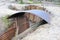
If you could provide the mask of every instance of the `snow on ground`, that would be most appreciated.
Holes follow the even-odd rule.
[[[31,34],[21,40],[60,40],[60,22],[59,24],[60,20],[60,17],[59,16],[55,16],[54,14],[54,18],[52,15],[51,24],[46,24],[38,27],[38,29]]]
[[[17,11],[9,9],[8,6],[12,3],[6,3],[0,6],[0,17],[13,14],[13,13],[17,12]]]
[[[50,11],[53,15],[60,16],[60,13],[59,15],[60,11],[59,12],[60,8],[60,7],[56,6],[43,6],[47,9],[46,10]]]
[[[47,9],[46,10],[50,11],[52,15],[51,16],[51,23],[50,24],[46,24],[38,27],[38,29],[26,37],[21,40],[60,40],[60,22],[59,24],[60,20],[60,7],[54,6],[43,6]],[[8,5],[10,5],[10,3],[0,3],[0,17],[4,16],[9,14],[10,15],[16,12],[19,12],[17,11],[16,11],[8,9]]]
[[[25,38],[21,39],[22,40],[60,40],[60,22],[59,24],[60,20],[60,7],[49,6],[45,6],[46,9],[51,12],[51,23],[50,24],[46,24],[38,27],[38,29],[32,33],[26,36]]]
[[[21,40],[60,40],[60,30],[59,32],[60,28],[60,27],[55,26],[57,27],[53,26],[49,25],[50,24],[46,24],[42,26],[37,27],[39,28],[38,29],[26,37]]]

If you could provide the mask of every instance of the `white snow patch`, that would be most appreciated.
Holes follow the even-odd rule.
[[[39,27],[38,28],[37,30],[32,33],[31,34],[20,40],[60,40],[60,7],[45,6],[46,9],[51,12],[52,15],[51,15],[51,23],[50,24],[46,24]],[[53,16],[52,16],[53,15]]]

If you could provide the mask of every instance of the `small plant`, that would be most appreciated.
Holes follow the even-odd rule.
[[[11,24],[7,18],[8,16],[9,15],[2,17],[2,20],[5,24],[7,28],[10,24]]]
[[[19,0],[19,4],[24,4],[23,0]]]

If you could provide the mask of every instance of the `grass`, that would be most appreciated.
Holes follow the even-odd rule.
[[[29,0],[29,2],[27,4],[41,4],[41,2],[33,2],[33,0]],[[21,0],[17,3],[21,4],[25,4],[27,3],[25,3]]]
[[[7,27],[10,23],[8,19],[7,20],[8,15],[3,17],[2,16],[2,20],[5,24]]]

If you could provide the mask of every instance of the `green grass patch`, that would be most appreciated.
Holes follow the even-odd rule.
[[[8,19],[7,20],[8,15],[3,17],[2,16],[2,20],[5,24],[7,27],[10,23]]]

